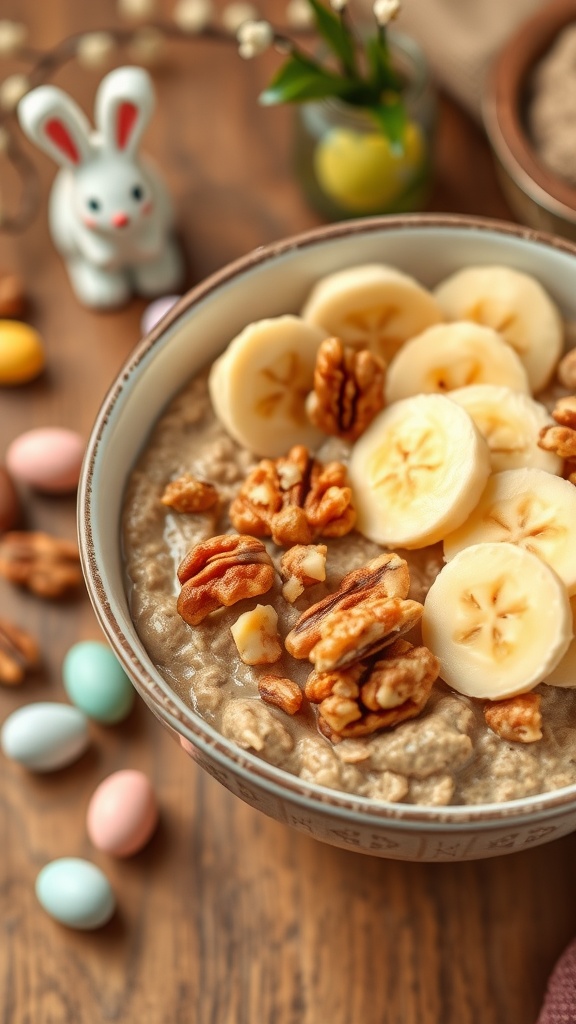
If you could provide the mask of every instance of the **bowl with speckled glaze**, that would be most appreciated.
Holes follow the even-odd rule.
[[[436,806],[390,803],[339,791],[304,780],[270,764],[225,738],[181,700],[161,675],[140,640],[131,617],[124,575],[120,525],[126,482],[154,422],[185,381],[220,354],[228,342],[247,322],[299,309],[312,284],[321,276],[359,263],[387,262],[410,274],[429,287],[467,264],[506,264],[536,276],[558,304],[566,320],[576,319],[576,247],[568,241],[510,224],[452,215],[431,214],[367,219],[328,226],[260,248],[224,268],[188,292],[134,350],[107,394],[94,426],[86,453],[79,494],[79,531],[82,562],[90,596],[104,633],[146,704],[198,764],[240,798],[274,818],[330,844],[378,856],[417,861],[448,861],[485,858],[538,845],[576,830],[576,785],[506,803]]]

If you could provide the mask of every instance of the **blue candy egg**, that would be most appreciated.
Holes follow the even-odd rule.
[[[134,702],[135,692],[128,677],[110,648],[106,644],[96,641],[82,641],[72,646],[66,654],[63,664],[63,677],[65,690],[70,700],[89,717],[105,724],[113,724],[121,721],[129,714]]]
[[[5,755],[32,771],[47,772],[61,768],[77,760],[89,744],[88,725],[85,715],[78,709],[62,703],[38,702],[17,709],[4,722],[0,736],[0,744]]]
[[[59,922],[72,928],[88,930],[100,927],[109,921],[114,912],[116,904],[114,893],[108,880],[102,871],[95,865],[81,858],[66,857],[55,860],[46,865],[37,876],[35,888],[37,898],[46,912]]]

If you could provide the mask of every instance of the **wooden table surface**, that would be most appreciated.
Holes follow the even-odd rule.
[[[2,757],[0,787],[0,1024],[409,1024],[532,1024],[536,1019],[549,970],[576,928],[574,870],[576,835],[530,851],[479,862],[433,865],[386,861],[331,848],[264,817],[235,798],[189,760],[139,701],[128,722],[110,729],[91,724],[92,748],[76,765],[49,776],[33,776]],[[160,102],[144,146],[161,164],[174,197],[189,264],[190,284],[250,249],[319,223],[301,199],[290,172],[291,110],[259,108],[256,98],[278,60],[273,53],[255,62],[242,62],[230,46],[193,41],[169,45],[166,60],[154,72]],[[0,267],[23,273],[29,298],[29,320],[43,333],[48,367],[41,380],[0,394],[0,461],[10,441],[27,427],[62,424],[87,434],[105,391],[139,336],[140,300],[118,313],[96,315],[78,307],[46,231],[45,201],[55,168],[47,158],[29,148],[41,176],[43,211],[23,235],[0,235]],[[102,777],[123,766],[144,769],[154,781],[162,808],[161,825],[149,847],[129,861],[117,862],[91,848],[83,822],[89,796]],[[0,719],[25,702],[62,698],[61,661],[72,642],[102,637],[86,595],[62,605],[38,600],[0,582],[0,612],[40,636],[43,670],[20,688],[0,691]],[[511,217],[498,188],[483,134],[455,104],[442,98],[432,210]],[[105,928],[93,933],[70,932],[48,918],[35,901],[33,880],[44,863],[63,855],[87,856],[105,869],[118,896],[119,912]],[[116,23],[111,0],[92,5],[71,0],[3,0],[2,16],[27,20],[34,46],[48,48],[70,32]],[[75,536],[74,499],[25,495],[26,524],[69,537]],[[70,63],[54,79],[90,111],[99,74]],[[5,205],[18,192],[5,163],[0,170]]]

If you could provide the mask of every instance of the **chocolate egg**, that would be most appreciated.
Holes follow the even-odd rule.
[[[45,360],[43,344],[39,334],[27,324],[17,321],[0,319],[0,385],[18,385],[26,383],[39,375],[43,368]]]
[[[92,843],[99,849],[118,857],[127,857],[137,852],[150,840],[158,821],[158,808],[153,788],[147,776],[140,771],[127,769],[115,772],[102,781],[92,795],[87,812],[87,830]]]
[[[68,429],[56,427],[45,427],[27,431],[16,438],[10,445],[6,453],[6,465],[15,478],[41,491],[52,493],[61,493],[72,492],[77,488],[84,451],[84,441],[78,433]]]
[[[116,903],[113,891],[107,878],[97,866],[81,858],[65,857],[53,861],[46,865],[37,876],[35,888],[37,898],[46,912],[56,920],[69,927],[84,930],[90,930],[103,926],[113,915]]]
[[[21,516],[21,510],[19,498],[14,484],[10,475],[4,466],[0,465],[0,534],[11,529],[18,524]]]

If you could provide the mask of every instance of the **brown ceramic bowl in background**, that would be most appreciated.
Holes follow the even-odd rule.
[[[576,239],[576,188],[558,177],[542,163],[528,134],[525,117],[531,75],[536,65],[550,48],[561,31],[569,24],[576,21],[576,0],[557,0],[543,8],[521,25],[498,54],[488,76],[483,103],[484,124],[495,158],[500,182],[509,205],[520,221],[532,227],[554,232]]]
[[[452,861],[489,857],[534,846],[576,830],[576,786],[497,804],[435,807],[385,802],[331,789],[286,773],[222,736],[177,696],[145,650],[131,618],[122,556],[121,535],[122,503],[128,477],[158,416],[187,380],[222,352],[230,340],[250,321],[300,310],[313,284],[324,275],[354,265],[376,262],[393,264],[431,288],[452,273],[472,264],[505,264],[535,275],[554,299],[567,320],[576,320],[576,244],[509,224],[454,215],[402,215],[351,221],[321,228],[258,249],[219,271],[187,293],[140,344],[121,370],[103,404],[89,442],[80,485],[78,507],[81,556],[89,593],[104,633],[145,702],[195,762],[243,800],[276,819],[328,843],[377,856],[416,861]]]

